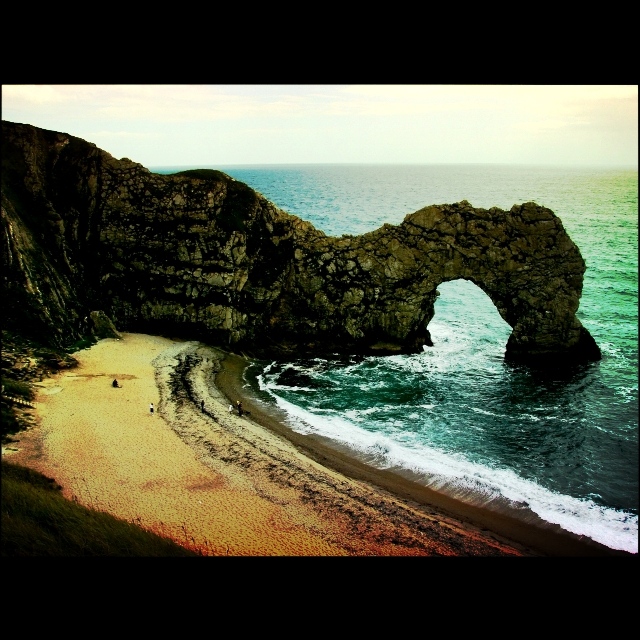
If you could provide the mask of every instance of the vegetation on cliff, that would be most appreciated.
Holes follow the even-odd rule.
[[[2,445],[7,445],[14,441],[12,436],[32,425],[33,421],[31,401],[35,398],[34,384],[62,369],[72,368],[77,365],[77,361],[71,354],[75,351],[95,343],[95,336],[89,336],[71,345],[66,349],[59,349],[45,345],[14,332],[2,329],[0,376],[2,388],[0,403],[1,418],[0,433]]]

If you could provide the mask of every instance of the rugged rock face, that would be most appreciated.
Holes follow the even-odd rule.
[[[432,344],[428,329],[440,283],[459,278],[469,279],[486,292],[512,330],[505,357],[514,361],[562,363],[600,359],[599,348],[576,317],[586,265],[555,213],[532,202],[513,206],[511,211],[476,209],[467,202],[429,206],[407,216],[399,226],[388,225],[362,236],[329,237],[304,221],[281,210],[246,185],[218,171],[196,170],[167,176],[155,174],[128,159],[118,160],[91,144],[70,135],[3,121],[2,161],[3,327],[24,332],[57,346],[97,331],[90,311],[102,310],[120,330],[191,336],[226,348],[266,357],[339,353],[383,354],[416,352]]]

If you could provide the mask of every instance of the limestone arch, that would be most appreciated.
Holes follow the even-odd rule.
[[[505,356],[507,360],[539,364],[559,364],[600,359],[601,353],[592,337],[576,316],[582,291],[583,277],[586,265],[577,246],[571,241],[560,220],[552,211],[533,202],[513,206],[508,212],[498,209],[475,209],[467,201],[450,205],[431,206],[406,217],[401,226],[408,245],[418,249],[422,245],[427,248],[427,263],[422,269],[436,289],[444,282],[460,279],[471,281],[487,295],[503,319],[512,329],[507,344]],[[431,320],[434,312],[430,309],[427,314]]]
[[[323,238],[300,252],[302,259],[296,285],[304,300],[320,301],[296,323],[301,335],[312,327],[315,348],[323,341],[325,346],[375,353],[412,353],[432,344],[428,326],[434,316],[437,287],[443,283],[461,278],[472,282],[488,296],[502,318],[513,329],[507,341],[505,359],[518,362],[558,365],[601,359],[600,350],[576,317],[586,265],[576,245],[571,241],[560,220],[552,211],[535,203],[515,204],[510,211],[477,209],[463,201],[452,205],[432,205],[407,216],[399,226],[387,225],[371,233],[349,238]],[[317,318],[322,318],[322,331],[318,332]]]

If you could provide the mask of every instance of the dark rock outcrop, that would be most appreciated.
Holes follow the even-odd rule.
[[[258,356],[324,355],[334,353],[384,354],[417,352],[432,344],[428,329],[440,283],[459,278],[470,280],[486,292],[512,330],[505,357],[517,362],[562,364],[600,359],[599,348],[576,317],[586,267],[580,253],[553,212],[532,202],[513,206],[510,211],[475,209],[467,202],[428,206],[406,217],[399,226],[387,225],[361,236],[328,237],[312,225],[281,210],[246,185],[217,170],[193,170],[167,176],[155,174],[128,159],[117,160],[94,145],[69,135],[3,121],[2,159],[3,327],[34,335],[51,344],[61,345],[96,331],[90,312],[100,310],[121,330],[183,335]]]

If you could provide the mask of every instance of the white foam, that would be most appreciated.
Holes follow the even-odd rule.
[[[478,408],[474,407],[471,407],[471,410],[477,413],[484,415],[496,417],[500,415],[493,412]]]
[[[638,519],[635,515],[599,506],[591,500],[582,500],[555,493],[530,480],[521,478],[511,470],[490,467],[469,461],[462,455],[419,444],[412,435],[400,429],[392,437],[379,433],[370,432],[357,425],[357,417],[368,413],[363,411],[339,415],[334,410],[308,411],[280,397],[268,389],[280,408],[287,413],[289,426],[299,433],[321,435],[349,448],[375,466],[382,469],[403,469],[422,475],[426,484],[473,503],[491,508],[491,503],[503,504],[505,500],[515,506],[524,504],[542,519],[578,535],[586,536],[611,548],[638,553]]]

